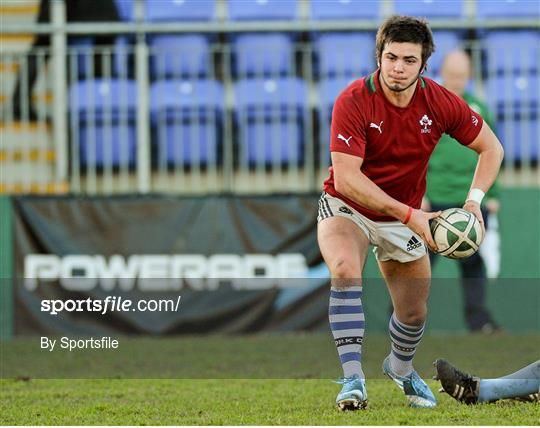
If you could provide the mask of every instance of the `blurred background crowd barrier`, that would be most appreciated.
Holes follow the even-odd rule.
[[[0,104],[2,139],[0,155],[2,170],[1,193],[56,193],[99,194],[165,192],[174,194],[304,192],[318,191],[329,166],[329,126],[334,98],[351,81],[374,70],[375,30],[386,15],[401,13],[427,17],[433,29],[437,50],[430,60],[426,75],[436,79],[444,54],[459,46],[471,54],[475,74],[470,88],[485,99],[496,119],[496,130],[506,150],[502,176],[502,185],[533,185],[538,182],[540,71],[540,7],[537,1],[523,0],[430,1],[366,0],[109,0],[118,8],[117,22],[68,22],[70,1],[50,0],[50,22],[35,23],[40,3],[34,0],[4,0],[1,6],[2,28]],[[30,47],[34,38],[50,35],[50,45]]]

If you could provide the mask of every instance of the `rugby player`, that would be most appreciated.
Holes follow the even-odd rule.
[[[479,154],[475,175],[463,208],[473,213],[483,225],[479,202],[496,179],[503,156],[503,149],[497,138],[479,114],[470,109],[463,99],[429,79],[421,76],[434,49],[432,34],[426,22],[413,17],[394,16],[387,19],[378,30],[375,49],[378,68],[374,73],[354,81],[338,96],[333,109],[330,146],[332,165],[319,203],[318,218],[318,240],[321,252],[332,276],[329,306],[329,321],[343,370],[342,389],[335,401],[341,410],[365,408],[367,401],[367,390],[362,365],[362,345],[364,334],[364,314],[362,302],[362,273],[368,249],[371,245],[390,294],[394,310],[389,322],[391,347],[389,355],[383,361],[383,372],[401,388],[411,407],[434,407],[437,401],[430,389],[413,368],[413,357],[424,333],[431,274],[426,245],[436,250],[429,228],[429,220],[437,216],[440,212],[424,212],[420,208],[426,185],[426,174],[430,155],[444,132]]]

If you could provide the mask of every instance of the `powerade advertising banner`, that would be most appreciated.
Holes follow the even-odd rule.
[[[100,198],[49,197],[22,197],[14,199],[15,319],[15,334],[68,334],[82,335],[127,334],[180,334],[249,332],[267,329],[326,328],[326,311],[308,311],[312,296],[321,294],[322,301],[327,299],[328,287],[326,279],[309,279],[309,267],[321,263],[316,237],[316,217],[317,195],[306,196],[173,198],[164,196]]]
[[[186,378],[337,378],[341,370],[328,324],[329,273],[320,256],[316,238],[317,195],[291,196],[178,198],[159,196],[111,198],[23,197],[13,198],[14,294],[15,338],[0,344],[0,378],[27,379],[131,378],[135,379]],[[524,364],[538,354],[538,307],[540,289],[536,278],[501,278],[488,285],[488,303],[506,331],[523,332],[519,337],[501,341],[498,335],[483,344],[485,354],[496,355],[500,362],[516,360],[513,355],[522,355]],[[448,336],[436,332],[464,331],[462,284],[458,278],[433,278],[423,356],[426,369],[448,349]],[[376,264],[371,253],[366,263],[363,298],[370,357],[366,366],[370,377],[380,376],[380,363],[388,353],[388,320],[392,310],[384,280],[375,276]],[[480,337],[460,338],[455,355],[464,355],[465,350],[476,350]],[[455,261],[441,260],[437,267]]]

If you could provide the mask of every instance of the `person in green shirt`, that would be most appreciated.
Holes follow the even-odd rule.
[[[437,211],[455,207],[460,207],[466,199],[475,169],[478,155],[473,151],[468,149],[446,134],[443,134],[432,155],[428,166],[427,189],[423,202],[422,209],[428,211]],[[499,329],[486,306],[485,301],[486,269],[483,260],[478,252],[468,258],[458,260],[460,271],[464,302],[464,310],[465,320],[469,329],[475,332],[491,333]],[[441,70],[442,85],[463,98],[473,110],[479,113],[487,122],[491,129],[495,129],[490,113],[484,103],[473,95],[466,91],[466,87],[470,78],[471,68],[469,56],[463,50],[457,50],[449,53],[445,56]],[[482,206],[482,213],[487,225],[488,213],[495,213],[499,210],[498,193],[498,187],[495,183],[487,194],[485,199],[486,203]],[[433,265],[438,258],[435,253],[431,253],[430,257]]]

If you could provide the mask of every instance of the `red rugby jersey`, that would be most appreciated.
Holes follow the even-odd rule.
[[[477,136],[482,128],[483,120],[479,114],[470,109],[466,102],[458,96],[428,78],[420,78],[410,104],[406,107],[398,107],[390,103],[384,95],[379,83],[378,70],[374,73],[351,83],[338,97],[335,103],[332,116],[330,151],[341,152],[364,158],[361,171],[391,197],[414,208],[419,208],[426,188],[426,177],[429,157],[443,133],[447,133],[464,145],[470,144]],[[330,176],[324,181],[324,191],[346,202],[368,218],[375,221],[397,221],[392,217],[366,208],[338,193],[334,187],[333,167],[329,167]]]

